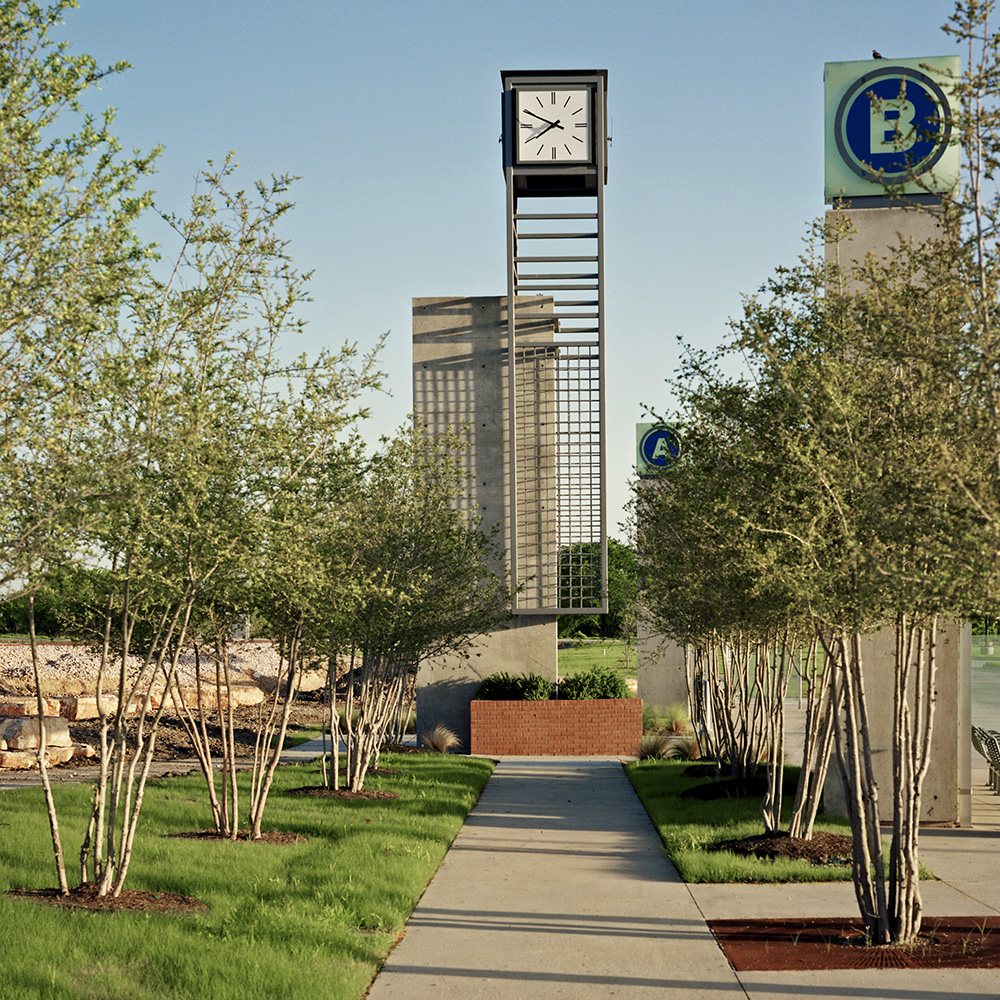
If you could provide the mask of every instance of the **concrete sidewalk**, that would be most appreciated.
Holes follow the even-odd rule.
[[[688,885],[681,883],[618,760],[587,758],[504,758],[407,925],[406,931],[371,988],[368,1000],[506,1000],[510,998],[697,998],[730,996],[764,1000],[801,996],[814,1000],[1000,998],[1000,970],[884,970],[736,973],[731,969],[704,922],[712,918],[857,915],[851,883],[779,885]],[[921,835],[922,856],[941,881],[923,885],[926,915],[988,915],[1000,912],[1000,801],[978,785],[972,830],[927,830]]]
[[[560,997],[679,997],[742,996],[741,989],[687,889],[666,858],[656,834],[617,760],[586,758],[504,758],[409,921],[406,933],[372,986],[370,1000]]]

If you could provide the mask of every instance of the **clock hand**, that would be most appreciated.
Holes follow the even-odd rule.
[[[560,124],[559,119],[553,122],[540,116],[529,110],[525,110],[524,114],[530,115],[547,124],[549,128],[556,127],[563,129],[565,128]]]
[[[526,142],[539,138],[555,127],[563,128],[558,121],[553,123],[548,124],[546,128],[535,134],[527,138],[525,141]]]

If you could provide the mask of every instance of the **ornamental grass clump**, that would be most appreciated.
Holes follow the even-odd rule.
[[[689,734],[693,732],[690,715],[686,705],[677,702],[666,707],[658,705],[643,705],[643,731],[664,732],[673,735]]]
[[[635,753],[639,759],[662,759],[677,758],[691,760],[699,759],[701,755],[697,738],[692,728],[687,706],[677,703],[664,708],[660,706],[643,706],[643,725],[644,733]]]
[[[644,732],[636,749],[636,755],[639,760],[658,759],[664,759],[696,760],[700,758],[700,752],[696,738],[693,733],[682,734],[672,734],[664,730]]]
[[[421,734],[420,741],[427,749],[440,753],[447,753],[451,750],[461,748],[462,744],[458,736],[447,726],[439,723],[431,731]]]

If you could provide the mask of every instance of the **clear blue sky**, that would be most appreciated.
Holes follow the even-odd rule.
[[[613,140],[606,193],[607,377],[609,524],[616,535],[634,461],[634,427],[649,406],[666,411],[680,337],[701,348],[719,343],[744,294],[755,291],[775,266],[795,260],[807,222],[823,213],[823,62],[869,58],[873,47],[888,57],[950,55],[956,47],[939,29],[953,9],[949,0],[840,0],[836,3],[794,0],[367,0],[81,0],[81,9],[68,12],[62,36],[103,63],[126,58],[135,68],[106,82],[99,101],[117,108],[116,131],[126,147],[166,146],[153,184],[161,207],[183,213],[200,167],[235,149],[243,183],[285,172],[301,176],[294,192],[297,208],[284,230],[298,269],[315,271],[302,351],[356,340],[363,348],[391,329],[383,360],[391,396],[374,399],[370,439],[398,427],[410,409],[410,298],[433,295],[505,294],[504,192],[499,145],[501,69],[606,68]]]

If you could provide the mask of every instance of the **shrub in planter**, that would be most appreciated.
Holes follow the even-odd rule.
[[[473,695],[473,700],[548,700],[552,695],[552,684],[543,677],[536,674],[520,675],[498,672],[484,678]]]
[[[588,671],[565,678],[559,685],[559,697],[563,699],[579,700],[590,699],[623,699],[631,697],[623,672],[599,663]]]

